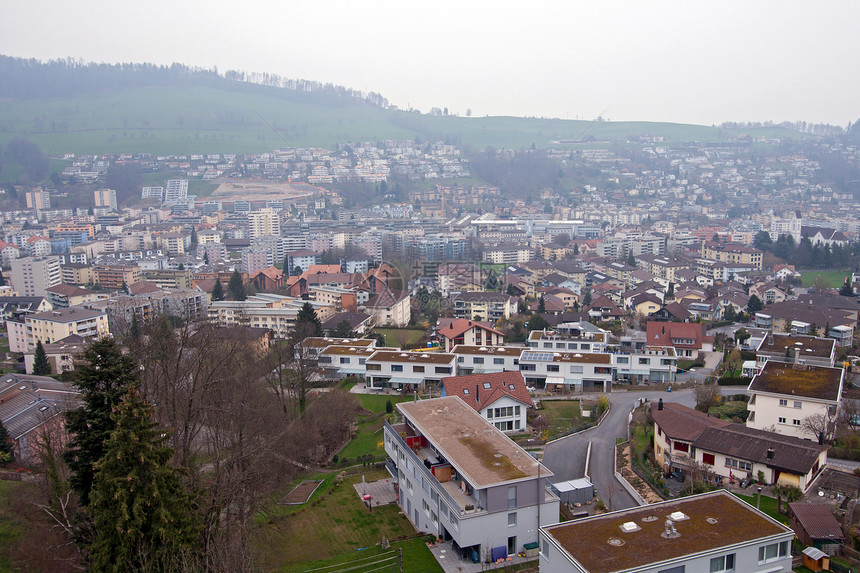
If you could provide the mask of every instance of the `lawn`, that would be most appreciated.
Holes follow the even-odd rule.
[[[422,329],[406,329],[384,328],[376,328],[375,333],[384,335],[385,339],[385,345],[390,347],[401,348],[414,348],[419,346],[423,338],[426,334],[426,331]]]
[[[761,511],[776,520],[784,524],[788,525],[788,519],[786,515],[782,514],[777,511],[777,499],[763,495],[761,499]],[[735,496],[756,508],[756,495],[746,495],[735,493]]]
[[[417,538],[409,540],[391,543],[391,547],[387,551],[378,546],[364,549],[357,553],[340,556],[332,559],[309,562],[293,568],[287,571],[322,573],[337,573],[347,570],[351,573],[369,573],[373,571],[397,571],[397,555],[398,549],[402,550],[403,571],[422,573],[434,573],[443,571],[435,559],[427,548],[423,538]]]
[[[580,400],[548,400],[542,402],[542,409],[537,412],[547,419],[548,427],[548,435],[550,439],[582,425],[583,419],[580,410]]]
[[[846,276],[851,276],[851,272],[849,269],[844,271],[808,271],[801,273],[803,286],[813,286],[818,276],[823,278],[825,282],[825,286],[831,288],[838,288],[842,286],[845,280]]]
[[[389,540],[415,536],[415,530],[396,504],[375,507],[370,513],[356,494],[352,484],[361,482],[361,475],[352,475],[329,491],[324,483],[314,495],[311,502],[286,515],[272,516],[259,532],[259,544],[265,560],[267,569],[288,572],[304,571],[319,567],[318,561],[341,563],[351,562],[358,557],[364,558],[372,553],[364,553],[376,547],[383,537]],[[406,561],[407,555],[404,550],[404,571],[440,571],[434,568],[423,568],[421,550],[409,558],[415,560],[416,567]],[[383,471],[365,473],[365,478],[369,481],[390,477]],[[430,551],[423,546],[423,550],[431,560]],[[317,476],[304,476],[304,479],[318,479]]]
[[[393,404],[411,399],[407,396],[395,396],[368,394],[360,394],[359,399],[362,407],[373,414],[359,420],[357,436],[340,452],[339,457],[341,461],[345,459],[354,460],[360,456],[370,455],[377,459],[384,459],[382,426],[384,426],[384,417],[379,415],[386,411],[386,405],[389,400]]]
[[[10,556],[12,549],[24,532],[24,528],[20,518],[13,509],[11,501],[13,496],[24,487],[21,482],[7,481],[0,481],[0,573],[10,572],[20,570],[13,565]]]

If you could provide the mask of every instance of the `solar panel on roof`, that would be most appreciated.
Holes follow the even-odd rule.
[[[521,355],[523,360],[534,361],[551,361],[553,358],[553,354],[545,352],[525,352]]]

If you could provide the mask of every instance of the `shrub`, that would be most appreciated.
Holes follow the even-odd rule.
[[[385,410],[387,414],[391,414],[393,411],[393,404],[390,399],[386,402]]]

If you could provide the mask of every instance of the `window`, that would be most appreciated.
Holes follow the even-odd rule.
[[[520,408],[522,408],[518,405],[514,407],[514,412],[516,416],[519,416],[521,411]]]
[[[785,417],[779,417],[778,419],[778,423],[782,424],[786,424],[787,422],[787,421]]]
[[[552,364],[548,364],[546,368],[547,368],[547,372],[559,372],[559,365]]]
[[[565,347],[565,343],[556,343],[556,349],[564,349]]]
[[[430,487],[428,482],[424,476],[423,475],[421,479],[422,481],[422,487],[425,492],[429,493],[430,491]]]
[[[517,506],[517,486],[508,486],[508,509],[515,509]]]
[[[427,505],[427,501],[422,499],[422,507],[425,513],[429,518],[430,515],[430,509],[428,503]]]
[[[413,373],[421,373],[425,372],[425,368],[426,367],[422,366],[413,365],[412,369]]]
[[[583,343],[580,345],[580,349],[583,350],[590,350],[591,348],[591,347],[590,343]]]
[[[543,343],[543,348],[552,349],[553,346],[551,342],[547,342]]]
[[[401,365],[391,365],[391,371],[394,372],[403,372],[403,366]]]
[[[530,372],[536,371],[536,365],[534,364],[520,364],[518,368],[522,371],[532,371]]]
[[[797,409],[801,409],[802,407],[802,402],[800,401],[794,401],[793,403],[793,407]]]
[[[801,424],[801,420],[797,419],[793,419],[793,422],[792,422],[794,426],[800,426]]]
[[[541,552],[544,557],[548,557],[549,551],[549,545],[547,540],[542,540],[541,548]]]
[[[407,479],[406,482],[408,491],[411,493],[413,493],[413,486],[410,480]]]
[[[650,364],[650,360],[651,359],[647,358],[640,357],[638,360],[638,364],[642,365],[646,365]]]
[[[508,513],[507,519],[508,521],[508,527],[512,527],[517,525],[517,514],[518,513],[514,512],[512,513]]]
[[[759,547],[759,553],[758,560],[760,564],[776,560],[788,556],[788,541],[783,541],[783,542],[771,544],[766,546]]]
[[[629,364],[629,358],[625,357],[618,357],[617,359],[617,363],[620,364]]]
[[[710,453],[703,453],[702,463],[706,465],[711,465],[711,466],[715,465],[715,455]]]
[[[473,364],[484,364],[484,358],[482,357],[474,357],[473,360]]]
[[[677,442],[674,442],[673,447],[675,451],[685,452],[689,452],[689,444],[675,441]]]
[[[359,358],[359,362],[358,360],[359,365],[365,365],[366,359],[364,358]]]
[[[502,358],[494,358],[493,360],[493,364],[496,365],[504,365],[504,359]]]
[[[366,364],[366,370],[373,371],[380,371],[381,369],[381,365],[379,364]]]
[[[576,350],[577,348],[577,344],[575,343],[569,343],[568,345],[568,349],[572,350]]]
[[[438,366],[436,367],[435,368],[435,373],[440,374],[451,374],[453,368],[449,367],[442,367]]]
[[[709,569],[710,573],[718,573],[734,571],[735,569],[735,554],[730,554],[710,559],[710,567]]]
[[[573,374],[582,374],[583,372],[583,366],[581,365],[571,365],[570,368],[570,373]]]
[[[448,517],[448,506],[444,503],[440,505],[440,511],[442,516],[446,518]]]
[[[787,406],[788,404],[788,400],[786,399],[779,399],[779,406]]]

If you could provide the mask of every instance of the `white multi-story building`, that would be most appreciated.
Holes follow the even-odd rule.
[[[117,211],[118,207],[116,191],[112,189],[100,189],[94,191],[95,208],[106,208],[113,212]]]
[[[750,399],[747,406],[749,413],[746,426],[813,440],[819,439],[816,431],[834,432],[845,373],[844,369],[804,364],[790,364],[769,360],[749,384]],[[829,423],[804,423],[813,416]],[[828,441],[833,435],[825,435]]]
[[[439,385],[442,378],[456,374],[456,356],[452,354],[432,352],[428,353],[379,350],[366,359],[366,367],[367,389],[381,389],[392,388],[401,390],[406,389],[423,389],[427,383]]]
[[[22,296],[47,296],[46,289],[61,283],[61,271],[59,258],[55,256],[39,257],[29,257],[11,260],[11,280],[13,288]]]
[[[747,573],[772,573],[792,570],[791,543],[795,534],[792,530],[725,491],[718,491],[590,517],[540,528],[540,572],[545,573],[724,573],[737,571]]]
[[[38,211],[43,210],[47,210],[51,209],[50,192],[43,190],[40,186],[29,191],[25,192],[26,205],[28,209],[33,209]]]
[[[166,186],[164,196],[164,203],[174,203],[186,201],[188,197],[188,180],[186,179],[179,180],[178,178],[174,180],[168,180]]]
[[[80,307],[69,307],[25,316],[24,322],[27,335],[27,350],[33,349],[39,340],[44,344],[56,342],[73,334],[87,338],[100,338],[109,334],[109,327],[106,312],[91,310]]]
[[[384,445],[388,460],[387,467],[397,484],[398,504],[418,531],[431,532],[441,539],[453,541],[451,547],[482,560],[504,558],[524,550],[525,546],[538,541],[538,528],[559,521],[559,499],[547,489],[548,480],[553,474],[457,396],[396,404],[404,422],[395,425],[385,424]]]
[[[477,346],[458,344],[451,351],[457,358],[458,373],[465,375],[469,374],[490,373],[508,371],[519,371],[519,358],[524,348],[505,346]]]
[[[164,198],[164,187],[158,186],[143,186],[141,192],[141,199],[153,198],[157,199],[161,202]]]
[[[265,208],[248,213],[249,233],[252,239],[260,237],[271,236],[279,236],[281,232],[279,213],[271,208]]]

